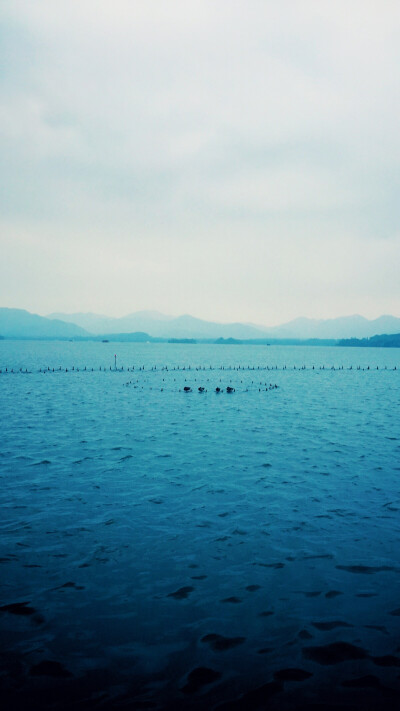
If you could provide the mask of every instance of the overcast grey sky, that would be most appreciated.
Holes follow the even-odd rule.
[[[359,313],[371,318],[387,312],[400,316],[399,166],[400,162],[400,3],[396,0],[112,0],[2,0],[0,7],[0,140],[1,216],[0,305],[18,307],[44,314],[54,311],[95,311],[117,316],[145,308],[224,321],[240,320],[273,325],[301,315],[322,318]]]

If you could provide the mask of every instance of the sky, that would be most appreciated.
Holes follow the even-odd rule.
[[[275,325],[300,316],[327,318],[358,313],[372,319],[387,312],[400,317],[400,5],[398,0],[61,0],[1,0],[0,17],[0,306],[24,308],[37,313],[92,311],[116,317],[147,308],[173,315],[186,314],[217,321],[239,321]]]

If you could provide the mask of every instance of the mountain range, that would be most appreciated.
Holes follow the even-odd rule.
[[[112,318],[89,313],[85,314],[51,314],[48,318],[60,319],[80,326],[95,335],[104,334],[127,333],[140,331],[148,333],[151,337],[172,338],[195,338],[199,339],[206,338],[233,337],[238,339],[259,338],[265,338],[265,332],[262,328],[247,324],[237,323],[223,324],[206,321],[187,315],[175,317],[168,316],[155,311],[140,311],[121,318]]]
[[[33,338],[73,338],[88,335],[86,331],[77,325],[71,322],[67,322],[57,319],[51,319],[34,314],[22,309],[0,308],[0,335],[7,338]]]
[[[323,339],[369,338],[378,334],[391,334],[400,333],[400,318],[389,315],[370,320],[358,315],[325,320],[298,318],[279,326],[269,327],[245,323],[219,323],[207,321],[187,315],[173,317],[154,311],[141,311],[119,318],[114,318],[92,313],[53,313],[45,317],[20,309],[0,308],[0,335],[9,338],[85,338],[126,334],[141,332],[140,340],[145,340],[147,335],[153,338],[172,339],[240,339],[244,340],[265,339],[296,339],[300,340]]]
[[[301,339],[314,339],[367,338],[377,334],[386,333],[390,334],[400,332],[400,319],[390,315],[382,316],[374,320],[370,320],[358,315],[325,320],[310,319],[301,317],[279,326],[269,327],[245,323],[236,323],[224,324],[206,321],[187,315],[173,317],[154,311],[140,311],[121,318],[112,318],[90,313],[67,314],[63,313],[50,314],[48,318],[61,320],[78,325],[94,335],[143,331],[154,337],[173,338],[221,338],[254,339],[258,338]]]

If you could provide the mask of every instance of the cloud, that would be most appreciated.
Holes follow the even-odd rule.
[[[66,241],[81,248],[82,260],[74,262],[79,284],[93,276],[83,256],[96,242],[98,249],[108,255],[110,243],[125,255],[133,274],[143,273],[142,307],[160,308],[164,301],[168,311],[196,311],[196,316],[235,318],[239,304],[246,320],[263,320],[262,294],[267,302],[270,289],[250,258],[239,264],[232,255],[231,242],[243,238],[254,246],[254,259],[278,236],[286,251],[274,267],[283,285],[290,271],[293,287],[280,298],[280,312],[296,316],[299,305],[309,315],[318,292],[318,278],[311,295],[309,270],[300,258],[292,271],[290,255],[300,244],[300,253],[308,253],[318,234],[318,260],[312,263],[322,282],[330,283],[331,250],[351,253],[367,241],[375,254],[382,243],[397,244],[400,137],[398,132],[400,67],[398,41],[400,20],[396,2],[304,0],[300,2],[185,1],[155,2],[85,0],[36,1],[4,0],[1,10],[0,43],[4,70],[0,79],[0,110],[1,208],[8,235],[42,233],[41,258],[35,265],[38,284],[48,268],[60,268],[50,246],[56,244],[63,255]],[[214,300],[206,306],[201,281],[188,283],[187,292],[177,288],[174,304],[170,301],[184,270],[203,261],[204,245],[211,241],[209,259],[215,249],[240,291],[240,298],[223,299],[226,280],[210,266],[207,273]],[[372,278],[361,255],[353,274],[347,276],[346,312],[353,312],[355,281],[362,295]],[[375,260],[381,278],[372,283],[378,310],[386,273],[391,273],[388,248],[382,248],[386,259]],[[117,276],[113,275],[113,310],[131,310],[128,284],[119,297]],[[74,285],[74,298],[65,287],[63,309],[80,293]],[[331,312],[335,304],[326,290],[322,307]],[[393,285],[393,310],[399,306],[399,290]],[[99,294],[99,310],[106,309]]]

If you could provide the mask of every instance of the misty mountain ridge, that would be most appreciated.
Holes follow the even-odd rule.
[[[56,317],[66,322],[75,324],[83,328],[93,335],[103,335],[144,331],[153,337],[170,338],[208,338],[231,337],[246,339],[247,338],[265,338],[265,332],[260,328],[239,323],[231,324],[220,324],[199,319],[187,314],[176,317],[169,316],[155,311],[141,311],[117,318],[102,316],[90,313],[86,314],[68,314],[60,313],[48,315],[49,319]]]
[[[223,338],[252,339],[258,338],[301,339],[314,339],[368,338],[376,334],[385,333],[391,334],[400,332],[400,319],[391,315],[385,315],[373,320],[369,320],[359,315],[341,317],[329,319],[312,319],[305,317],[300,317],[279,326],[271,327],[246,323],[215,323],[196,318],[187,314],[176,317],[168,316],[156,311],[140,311],[120,318],[115,318],[91,314],[52,314],[47,318],[57,318],[84,328],[94,335],[124,333],[135,331],[143,331],[154,337],[171,338]]]
[[[368,338],[378,334],[386,333],[391,334],[400,332],[400,319],[391,315],[383,315],[375,319],[370,320],[360,315],[354,315],[329,319],[311,319],[304,317],[300,317],[280,326],[274,327],[268,330],[268,334],[272,337],[287,338],[299,338],[303,339],[314,338],[326,339],[357,338]]]
[[[83,337],[88,335],[85,330],[72,322],[68,323],[58,319],[51,320],[45,317],[34,314],[22,309],[4,308],[0,308],[0,333],[3,337],[10,338],[68,338]]]
[[[385,315],[373,320],[369,320],[359,315],[342,317],[331,319],[312,319],[300,317],[279,326],[269,327],[243,323],[219,323],[202,320],[187,314],[176,317],[166,315],[156,311],[141,311],[117,318],[91,313],[80,313],[74,314],[54,313],[47,317],[40,316],[22,309],[0,308],[0,335],[10,338],[86,338],[112,335],[137,333],[148,334],[151,338],[172,339],[227,339],[231,338],[240,340],[271,339],[287,339],[308,340],[312,339],[335,340],[354,338],[368,338],[380,334],[395,334],[400,332],[400,319],[391,315]]]
[[[139,311],[124,317],[111,317],[90,312],[69,314],[61,313],[52,313],[46,317],[50,319],[56,319],[75,324],[94,335],[140,331],[148,331],[147,327],[149,323],[166,322],[174,318],[156,311]]]

